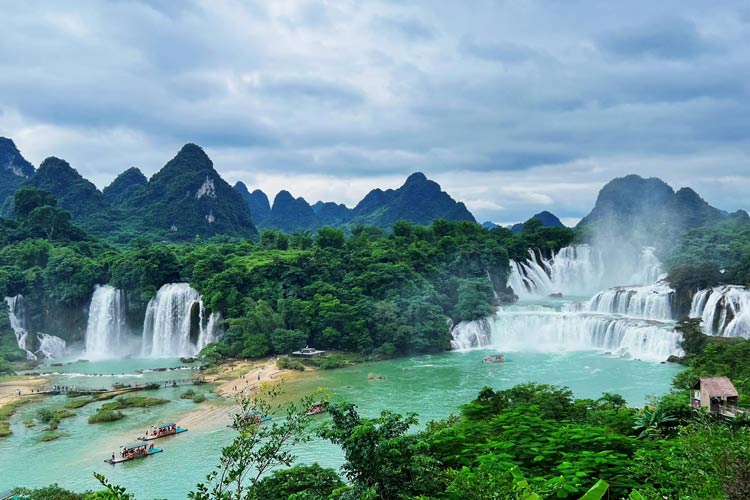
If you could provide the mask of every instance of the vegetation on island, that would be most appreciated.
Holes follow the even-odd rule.
[[[166,404],[169,400],[139,396],[133,397],[126,397],[120,396],[113,401],[108,403],[104,403],[97,411],[87,419],[89,424],[115,421],[126,417],[126,414],[119,410],[130,408],[146,408]]]
[[[20,406],[28,402],[28,399],[16,399],[16,400],[0,406],[0,437],[6,437],[11,435],[10,424],[10,419]]]
[[[126,417],[126,416],[123,412],[109,409],[99,409],[92,415],[88,417],[88,424],[105,423],[120,420]]]

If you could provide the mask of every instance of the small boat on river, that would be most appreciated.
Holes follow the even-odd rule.
[[[506,360],[504,355],[500,354],[498,355],[493,355],[487,356],[481,361],[484,363],[504,363]]]
[[[249,423],[260,424],[271,420],[271,417],[266,415],[261,415],[260,413],[253,411],[248,411],[241,416],[241,419]]]
[[[155,448],[152,443],[139,442],[133,444],[122,446],[118,454],[113,453],[111,458],[105,459],[104,462],[112,464],[133,460],[139,458],[143,458],[163,451],[163,450]]]
[[[186,432],[189,429],[183,428],[172,422],[168,422],[152,426],[147,430],[144,436],[137,438],[143,441],[147,441],[157,439],[168,436]]]
[[[316,402],[318,403],[313,403],[308,409],[308,410],[305,415],[309,417],[310,416],[312,416],[324,413],[327,411],[325,404],[321,402]]]
[[[265,415],[259,413],[251,410],[244,413],[240,416],[240,421],[244,424],[251,424],[260,425],[271,420],[272,417]],[[235,423],[227,426],[232,428],[236,427]]]

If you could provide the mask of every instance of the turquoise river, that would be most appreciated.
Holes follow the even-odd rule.
[[[37,403],[23,405],[11,420],[12,436],[0,440],[0,490],[22,485],[32,487],[55,483],[74,490],[98,489],[93,472],[103,472],[112,482],[125,486],[141,500],[158,498],[181,499],[217,464],[221,448],[231,441],[234,431],[226,426],[236,408],[233,401],[209,395],[209,401],[199,404],[178,397],[185,387],[154,390],[148,395],[171,400],[168,404],[147,409],[127,409],[127,418],[113,423],[89,425],[87,419],[101,403],[92,404],[76,410],[76,416],[63,420],[59,428],[64,436],[52,442],[40,442],[43,424],[27,428],[23,422],[33,418],[40,407],[59,408],[68,400],[66,396],[54,396]],[[328,371],[306,372],[285,383],[287,396],[296,398],[322,387],[335,398],[357,404],[364,416],[375,416],[382,410],[419,413],[421,423],[457,412],[458,406],[471,400],[484,385],[500,389],[530,381],[570,386],[577,397],[596,398],[604,391],[621,393],[631,405],[642,406],[649,397],[668,392],[672,377],[681,369],[676,365],[640,361],[610,355],[602,351],[538,352],[510,352],[506,364],[485,364],[480,360],[493,350],[475,349],[436,355],[405,358]],[[127,360],[74,363],[45,368],[51,384],[105,389],[116,382],[133,384],[187,378],[196,372],[175,359],[131,359]],[[153,457],[113,466],[102,462],[121,445],[135,440],[149,425],[171,419],[189,428],[188,433],[159,440],[164,452]],[[340,450],[317,438],[295,450],[299,461],[337,467],[342,461]],[[369,373],[383,375],[382,380],[368,380]],[[148,371],[155,368],[173,368],[165,371]],[[323,423],[326,417],[320,415],[315,422]]]

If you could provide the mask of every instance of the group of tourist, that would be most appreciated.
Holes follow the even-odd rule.
[[[161,437],[167,435],[173,434],[177,432],[177,426],[178,425],[174,424],[166,427],[156,427],[152,426],[149,430],[147,434],[148,437]]]
[[[150,453],[154,446],[152,442],[147,445],[144,442],[143,446],[134,448],[122,448],[120,452],[120,459],[131,459],[139,457]],[[114,451],[111,456],[112,463],[116,460]]]

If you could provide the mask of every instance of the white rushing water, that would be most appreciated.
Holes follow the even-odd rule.
[[[39,344],[39,348],[36,352],[37,355],[40,355],[49,360],[59,359],[65,356],[67,346],[65,341],[62,338],[44,333],[37,333],[37,339]]]
[[[547,259],[538,252],[530,251],[528,260],[512,263],[508,284],[522,300],[517,305],[500,308],[492,318],[460,323],[452,329],[452,348],[457,349],[486,348],[501,351],[530,351],[553,352],[595,350],[646,361],[661,362],[673,355],[682,355],[681,336],[674,328],[673,291],[665,282],[657,281],[663,277],[661,264],[650,247],[628,253],[621,251],[612,259],[598,248],[585,245],[565,247],[554,257]],[[592,297],[587,300],[570,300],[571,297]],[[550,301],[548,297],[553,294],[561,300]]]
[[[496,315],[492,337],[492,347],[505,351],[535,351],[548,352],[598,350],[611,353],[615,355],[656,362],[664,361],[671,355],[680,355],[682,351],[679,345],[682,336],[667,324],[630,318],[616,318],[607,315],[550,311],[544,312],[501,311]]]
[[[124,292],[109,285],[96,285],[89,308],[88,319],[85,341],[85,355],[87,359],[99,359],[120,358],[129,353],[129,337],[127,321],[127,305]]]
[[[701,318],[703,331],[709,335],[750,338],[750,290],[740,286],[726,285],[698,291],[693,297],[690,314],[690,318]]]
[[[562,248],[553,258],[544,258],[539,251],[529,250],[529,258],[522,262],[511,261],[511,272],[508,284],[520,298],[528,298],[554,294],[577,296],[590,296],[603,289],[623,285],[643,285],[655,283],[663,274],[662,266],[651,247],[645,247],[639,252],[610,254],[589,245],[577,245]]]
[[[463,321],[456,325],[452,330],[451,348],[461,350],[487,346],[491,343],[492,327],[492,322],[490,318],[483,318],[475,321]]]
[[[637,287],[631,286],[610,288],[597,293],[586,305],[585,311],[624,315],[634,318],[670,321],[675,319],[673,304],[674,290],[662,281],[654,284]]]
[[[148,304],[144,321],[142,355],[150,357],[193,356],[209,343],[216,340],[219,329],[220,317],[215,314],[207,316],[200,294],[186,283],[174,283],[162,286],[155,297]]]
[[[9,309],[9,318],[11,327],[15,334],[18,347],[26,352],[26,356],[28,360],[36,360],[37,356],[31,351],[32,347],[29,343],[30,338],[28,333],[23,298],[21,294],[11,297],[4,297]]]

